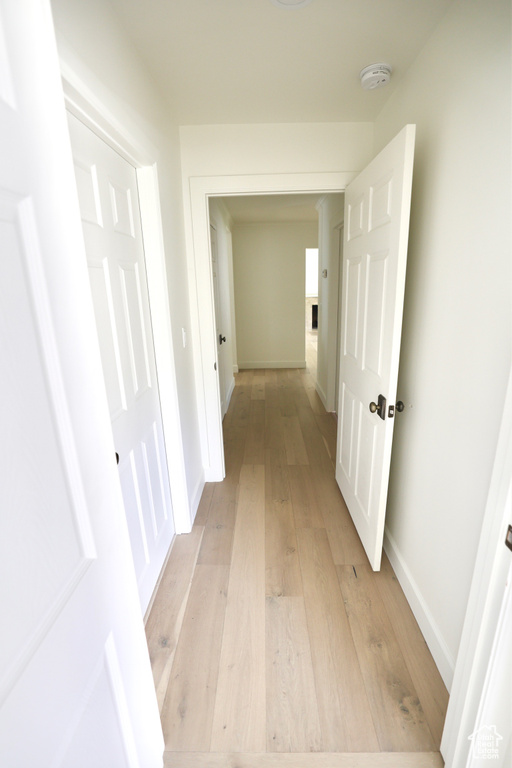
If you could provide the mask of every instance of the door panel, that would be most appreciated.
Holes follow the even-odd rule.
[[[73,766],[161,768],[163,741],[114,455],[91,302],[55,40],[48,0],[18,0],[0,4],[0,351],[2,374],[0,378],[0,547],[2,626],[0,637],[0,765],[12,768]],[[94,195],[87,200],[87,218],[99,222]],[[94,192],[93,169],[89,169],[89,186]]]
[[[339,420],[336,477],[372,566],[376,571],[380,568],[394,421],[388,415],[387,406],[384,420],[369,410],[370,403],[377,403],[379,395],[384,395],[388,405],[394,405],[396,396],[405,278],[415,127],[407,126],[347,188],[345,196],[345,240],[343,254],[343,287],[340,371]]]
[[[68,119],[72,143],[92,296],[116,451],[120,455],[119,471],[140,595],[142,611],[148,605],[175,531],[172,510],[155,363],[135,169],[73,116],[69,114]]]
[[[210,223],[210,237],[213,287],[215,316],[215,324],[217,344],[218,377],[221,414],[222,419],[227,411],[227,397],[225,381],[226,381],[225,368],[226,364],[225,355],[225,348],[220,341],[223,331],[221,321],[221,314],[219,284],[219,266],[218,253],[217,232],[214,226]]]

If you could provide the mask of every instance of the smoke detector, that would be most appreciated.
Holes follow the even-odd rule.
[[[271,0],[271,3],[280,8],[294,9],[303,7],[309,4],[313,0]]]
[[[363,89],[367,90],[371,90],[385,86],[390,80],[392,70],[388,64],[382,63],[377,63],[363,68],[360,73],[360,78]]]

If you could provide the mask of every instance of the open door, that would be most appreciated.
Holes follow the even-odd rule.
[[[14,0],[0,3],[0,355],[2,371],[0,378],[0,541],[2,630],[0,634],[0,765],[11,768],[90,768],[161,768],[164,746],[117,471],[90,294],[56,46],[49,0]]]
[[[415,125],[407,125],[347,188],[345,196],[345,233],[344,238],[342,320],[340,342],[340,379],[338,414],[338,439],[336,465],[336,478],[373,569],[380,570],[394,422],[406,269],[415,132]]]
[[[225,369],[226,364],[224,350],[222,346],[226,339],[222,332],[220,305],[219,282],[219,269],[218,252],[217,229],[210,223],[210,238],[214,303],[217,346],[218,376],[221,413],[222,420],[227,412],[227,402],[225,380],[226,380]]]

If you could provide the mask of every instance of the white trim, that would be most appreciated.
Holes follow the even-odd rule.
[[[306,368],[306,360],[298,361],[288,361],[239,361],[238,366],[240,370],[255,369],[281,369],[302,368]]]
[[[149,141],[142,144],[133,138],[91,91],[74,73],[66,63],[61,60],[61,70],[66,108],[136,168],[144,242],[150,307],[152,322],[164,437],[175,528],[177,533],[190,532],[192,525],[192,517],[187,488],[175,367],[165,254],[162,226],[156,158],[158,153]]]
[[[315,385],[315,389],[325,409],[327,410],[326,405],[327,402],[325,393],[323,389],[319,383],[316,379]]]
[[[445,684],[449,691],[452,684],[455,662],[429,609],[418,586],[413,577],[394,539],[386,526],[384,541],[384,548],[413,613]]]
[[[195,519],[200,502],[201,498],[205,485],[206,479],[201,478],[197,483],[193,493],[192,492],[190,505],[191,513],[191,518],[192,524]]]
[[[195,339],[194,350],[199,427],[204,471],[207,481],[221,481],[224,476],[224,451],[223,447],[218,375],[215,369],[216,349],[212,276],[209,255],[209,216],[208,197],[236,195],[342,192],[355,176],[355,172],[320,172],[316,173],[268,174],[229,176],[191,177],[184,180],[184,202],[188,261],[190,280],[189,284],[192,333]]]
[[[231,380],[229,389],[226,396],[226,409],[228,409],[230,404],[232,395],[235,387],[235,381],[234,376]],[[235,372],[238,372],[238,368],[237,366],[237,371]]]

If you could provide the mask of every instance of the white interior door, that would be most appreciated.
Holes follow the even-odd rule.
[[[0,635],[0,765],[10,768],[136,768],[161,768],[163,741],[116,467],[87,276],[73,170],[50,7],[48,0],[10,0],[0,3],[0,355],[2,370],[0,377],[0,597],[2,628]]]
[[[95,316],[116,451],[119,456],[119,471],[142,610],[147,608],[175,531],[172,510],[154,353],[138,195],[136,172],[131,165],[75,117],[69,114],[68,118]]]
[[[217,232],[214,226],[210,224],[210,236],[213,286],[214,294],[215,325],[216,327],[218,371],[219,389],[221,410],[221,417],[223,418],[227,410],[227,396],[225,383],[226,379],[225,370],[226,362],[224,353],[226,348],[223,345],[226,340],[222,330],[220,301],[219,280],[219,266],[218,253]]]
[[[345,196],[345,230],[343,260],[343,280],[338,438],[336,466],[336,478],[373,569],[380,569],[390,466],[399,360],[407,254],[415,131],[415,125],[407,125],[347,188]],[[371,412],[379,403],[381,397],[379,412]]]

